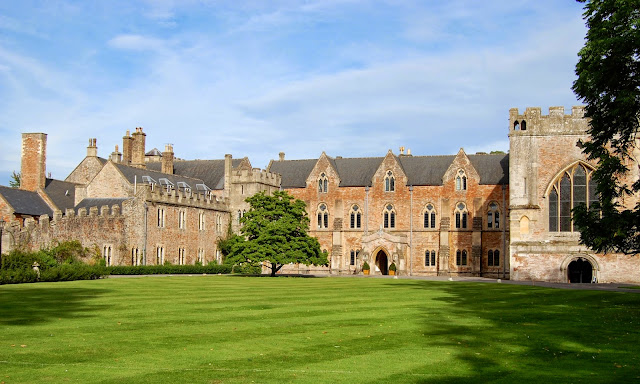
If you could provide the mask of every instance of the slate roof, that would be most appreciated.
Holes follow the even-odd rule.
[[[162,153],[156,148],[154,148],[149,151],[145,153],[145,156],[157,156],[162,157]]]
[[[407,176],[409,185],[442,185],[442,179],[445,173],[457,155],[446,155],[444,156],[405,156],[397,157]],[[361,187],[370,186],[373,176],[385,157],[370,157],[368,158],[333,158],[329,160],[339,174],[341,187]],[[468,155],[473,166],[480,176],[480,184],[489,185],[508,184],[508,154],[498,154],[496,155]],[[282,188],[305,188],[306,180],[316,163],[317,159],[298,160],[272,161],[268,171],[282,175]]]
[[[132,198],[85,198],[77,205],[74,207],[77,215],[78,210],[82,208],[86,208],[88,212],[90,207],[98,207],[98,209],[106,205],[110,207],[117,205],[122,209],[122,202],[123,202]]]
[[[171,175],[149,169],[145,169],[114,163],[114,164],[131,184],[138,183],[142,183],[142,176],[150,176],[158,183],[160,178],[166,178],[174,184],[174,186],[177,186],[177,182],[186,182],[191,188],[195,190],[197,184],[205,184],[210,188],[212,187],[201,179],[188,177],[177,175]]]
[[[39,216],[45,214],[49,215],[51,218],[53,215],[53,211],[39,195],[35,192],[22,190],[17,188],[13,188],[2,186],[0,186],[0,193],[13,209],[16,214],[35,216]]]
[[[76,184],[74,183],[53,179],[46,179],[45,186],[45,191],[48,196],[56,206],[59,209],[63,212],[69,208],[73,208],[75,203],[75,190]]]
[[[224,189],[224,159],[222,160],[174,160],[174,175],[195,178],[202,180],[210,188],[214,190],[220,190]],[[159,172],[161,169],[161,163],[150,164],[152,163],[146,165],[148,169],[154,170]],[[242,159],[232,159],[232,167],[237,167],[242,161]]]

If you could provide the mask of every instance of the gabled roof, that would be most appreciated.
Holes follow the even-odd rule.
[[[272,161],[267,171],[279,174],[282,176],[281,183],[282,188],[302,188],[306,187],[306,181],[310,173],[314,167],[318,159],[306,159],[302,160],[294,160]]]
[[[53,179],[46,179],[45,188],[45,192],[49,198],[53,201],[57,208],[64,212],[66,209],[73,208],[75,203],[75,190],[76,184],[74,183]]]
[[[174,160],[174,175],[195,178],[203,180],[208,187],[214,190],[220,190],[224,189],[224,165],[225,159],[220,160]],[[147,164],[148,169],[159,171],[161,170],[161,163],[150,164]],[[232,167],[234,168],[240,165],[243,159],[232,159]]]
[[[456,157],[455,155],[447,155],[443,156],[402,156],[396,157],[408,177],[408,185],[442,185],[442,179],[445,173]],[[361,187],[370,186],[372,178],[384,159],[383,157],[356,158],[329,158],[338,173],[341,181],[340,187]],[[473,166],[480,176],[480,184],[492,185],[508,183],[508,154],[499,154],[495,155],[468,155]],[[317,161],[316,159],[296,160],[272,161],[268,171],[281,174],[283,188],[306,188],[306,181]]]
[[[118,205],[122,209],[122,202],[123,202],[132,198],[85,198],[77,205],[74,207],[77,215],[78,210],[82,208],[86,208],[87,210],[91,207],[98,207],[98,209],[106,205],[110,207],[114,205]]]
[[[139,183],[143,183],[142,176],[150,176],[158,183],[160,178],[166,178],[175,185],[179,182],[186,182],[190,187],[195,189],[196,184],[206,183],[201,179],[188,177],[177,175],[172,175],[159,172],[148,169],[144,169],[121,164],[114,163],[114,166],[122,173],[129,183],[134,184],[135,182]],[[211,188],[211,186],[207,184],[207,186]]]
[[[16,214],[20,214],[34,216],[38,216],[46,214],[52,217],[54,212],[52,210],[37,192],[22,190],[17,188],[13,188],[2,186],[0,186],[0,196],[1,194],[13,209]]]

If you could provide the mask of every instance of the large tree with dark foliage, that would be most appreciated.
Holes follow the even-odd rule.
[[[317,239],[308,235],[309,219],[307,215],[304,202],[294,198],[285,191],[276,191],[271,195],[261,192],[245,199],[251,205],[249,209],[240,220],[242,226],[240,231],[243,236],[233,241],[228,259],[229,263],[238,264],[262,262],[267,262],[273,277],[285,264],[296,263],[308,265],[328,265],[327,254],[321,251],[319,243]]]
[[[629,254],[640,254],[640,205],[626,207],[623,203],[640,190],[640,181],[629,183],[624,182],[635,144],[640,122],[640,0],[577,0],[584,3],[584,16],[588,30],[584,47],[579,51],[579,61],[576,66],[577,79],[573,85],[574,92],[586,105],[585,115],[590,119],[589,140],[579,144],[590,160],[596,161],[598,165],[593,175],[600,201],[587,207],[583,205],[574,209],[574,223],[581,233],[581,242],[598,252],[619,252]]]

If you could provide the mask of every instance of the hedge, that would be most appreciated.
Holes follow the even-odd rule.
[[[227,274],[231,273],[232,267],[231,265],[224,265],[211,264],[207,265],[162,265],[140,266],[117,266],[107,267],[107,273],[111,275],[141,275],[164,274]]]

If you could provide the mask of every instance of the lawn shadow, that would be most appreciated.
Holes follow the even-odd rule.
[[[450,351],[454,363],[448,373],[434,377],[424,378],[407,375],[403,380],[422,383],[487,382],[539,381],[562,382],[620,382],[637,380],[640,376],[640,368],[637,355],[640,336],[636,326],[640,310],[640,301],[636,295],[627,293],[577,290],[563,290],[548,288],[513,286],[501,284],[414,281],[410,283],[415,289],[436,291],[435,295],[431,295],[432,305],[427,302],[421,310],[424,320],[423,332],[429,339],[428,346]],[[427,363],[423,368],[426,372],[430,367]]]
[[[10,326],[28,325],[47,322],[63,318],[96,317],[95,311],[109,308],[105,305],[89,304],[90,299],[108,293],[110,290],[93,288],[64,287],[62,283],[38,283],[36,284],[22,284],[18,286],[4,287],[9,289],[0,288],[0,324]]]

